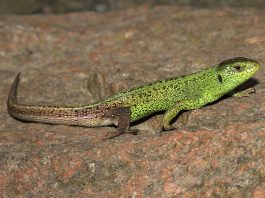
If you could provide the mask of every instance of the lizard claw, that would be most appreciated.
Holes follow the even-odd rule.
[[[139,135],[140,133],[138,129],[128,129],[128,131],[127,129],[125,133],[128,133],[134,135]]]
[[[161,131],[165,130],[166,131],[174,129],[174,127],[173,126],[169,124],[163,123],[161,129]]]
[[[102,139],[104,140],[111,139],[119,136],[123,134],[124,133],[114,132],[108,132],[106,136],[108,137],[104,138]]]
[[[135,135],[139,135],[140,133],[138,129],[134,129],[134,130],[129,129],[124,132],[113,132],[115,133],[112,132],[107,134],[107,137],[102,140],[105,140],[110,139],[120,136],[120,135],[128,133],[129,134]]]

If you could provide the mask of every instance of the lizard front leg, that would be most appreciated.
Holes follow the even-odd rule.
[[[183,111],[183,109],[179,103],[176,103],[166,111],[163,118],[162,123],[161,132],[164,128],[164,130],[168,130],[172,129],[172,127],[170,123],[172,120],[174,118],[179,114],[182,109]]]
[[[135,135],[137,135],[138,134],[138,130],[131,130],[130,128],[131,112],[130,107],[116,107],[109,110],[108,111],[104,116],[105,117],[110,118],[117,127],[117,132],[109,137],[105,138],[107,139],[110,139],[118,136],[125,133],[129,133]]]
[[[177,102],[166,111],[163,118],[162,123],[161,132],[164,128],[164,130],[169,130],[173,129],[173,128],[170,123],[182,110],[189,110],[199,108],[203,106],[202,102],[199,100],[186,99],[186,100],[179,101]]]
[[[248,97],[250,94],[255,93],[256,93],[255,88],[251,87],[253,88],[249,88],[245,90],[238,92],[231,92],[230,95],[234,97],[240,97],[238,98],[244,97]]]

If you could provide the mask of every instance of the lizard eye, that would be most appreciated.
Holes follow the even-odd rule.
[[[217,77],[219,82],[222,83],[223,83],[223,79],[222,79],[221,75],[218,75]]]
[[[235,68],[237,72],[239,72],[243,71],[243,68],[239,65],[235,65],[234,68]]]

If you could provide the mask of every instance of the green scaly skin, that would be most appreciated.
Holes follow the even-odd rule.
[[[259,70],[260,64],[254,60],[240,57],[224,61],[219,64],[189,75],[158,81],[139,87],[134,88],[124,92],[119,93],[92,104],[76,106],[57,106],[31,105],[21,104],[17,102],[16,93],[19,81],[19,73],[17,76],[10,90],[7,103],[8,111],[14,118],[25,121],[82,126],[91,127],[105,126],[114,124],[118,126],[118,134],[124,133],[129,130],[129,124],[155,112],[165,111],[162,123],[162,129],[168,130],[171,129],[170,122],[179,113],[183,110],[190,110],[200,108],[207,104],[217,100],[224,95],[228,94],[237,87],[255,74]]]

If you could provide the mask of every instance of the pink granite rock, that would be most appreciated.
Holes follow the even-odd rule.
[[[40,16],[12,16],[0,17],[0,101],[0,194],[4,197],[188,197],[265,197],[265,112],[264,63],[265,39],[264,12],[251,9],[198,9],[183,7],[155,7],[151,9],[141,8],[103,14],[90,13]],[[243,56],[256,59],[262,66],[259,72],[247,86],[255,86],[257,92],[246,98],[226,98],[204,108],[185,113],[189,118],[184,122],[179,118],[174,124],[178,129],[157,135],[156,130],[160,124],[161,114],[138,122],[136,126],[142,129],[139,136],[125,135],[106,141],[102,141],[108,132],[115,131],[114,127],[89,128],[21,122],[10,117],[6,110],[6,99],[11,84],[17,72],[23,73],[18,95],[19,101],[26,103],[61,104],[76,104],[89,103],[105,96],[113,94],[125,89],[156,80],[190,73],[235,56]]]

